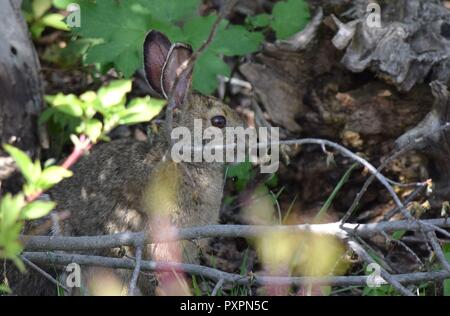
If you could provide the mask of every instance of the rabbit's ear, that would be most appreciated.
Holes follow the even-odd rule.
[[[159,32],[153,30],[148,33],[145,39],[144,44],[144,68],[146,77],[149,84],[153,90],[162,95],[164,94],[162,86],[161,81],[162,70],[166,61],[169,52],[171,47],[171,44],[168,38],[163,34]]]
[[[162,33],[155,31],[150,31],[146,37],[144,44],[144,66],[147,79],[151,87],[157,92],[162,95],[167,99],[173,95],[177,104],[179,104],[183,101],[186,94],[189,90],[192,76],[192,68],[182,72],[184,63],[186,63],[192,54],[192,50],[190,46],[178,43],[171,44],[168,38]],[[182,75],[178,80],[177,86],[174,87],[177,77]]]
[[[192,78],[192,65],[189,69],[185,69],[188,61],[192,54],[192,48],[186,44],[176,43],[172,45],[172,46],[169,52],[165,65],[164,65],[161,79],[164,97],[173,96],[177,105],[180,105],[183,101],[185,96],[189,90]],[[176,83],[177,77],[179,77],[177,82]]]

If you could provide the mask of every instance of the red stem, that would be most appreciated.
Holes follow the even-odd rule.
[[[61,166],[62,167],[66,169],[68,169],[72,166],[83,156],[85,152],[91,149],[93,145],[90,141],[89,141],[85,143],[86,145],[80,148],[80,147],[75,146],[72,152],[66,159]],[[26,201],[29,203],[34,201],[40,197],[44,192],[43,190],[40,190],[26,197]],[[89,140],[81,135],[80,140],[83,142],[87,140]]]

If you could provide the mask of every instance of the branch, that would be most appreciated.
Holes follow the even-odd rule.
[[[361,237],[365,237],[369,238],[383,232],[391,232],[403,230],[412,231],[420,231],[420,225],[416,222],[405,220],[399,221],[385,222],[366,224],[352,224],[348,223],[343,225],[339,222],[324,224],[312,224],[290,225],[271,226],[267,225],[211,225],[198,227],[180,228],[177,235],[169,238],[161,239],[154,242],[165,242],[179,240],[186,240],[216,237],[224,237],[233,238],[237,237],[250,238],[263,236],[269,233],[311,233],[334,236],[343,239],[347,238],[350,233],[354,233]],[[122,246],[133,246],[145,242],[149,243],[144,232],[126,232],[111,235],[71,237],[61,236],[23,236],[22,241],[26,251],[62,250],[66,251],[83,250],[104,249]],[[434,231],[434,227],[450,228],[450,221],[443,219],[422,220],[426,231]]]
[[[450,128],[450,123],[445,123],[435,130],[432,131],[423,137],[414,140],[400,148],[381,163],[381,165],[376,169],[379,173],[391,162],[408,152],[416,148],[418,143],[422,143],[431,137],[435,134],[446,130]],[[345,215],[342,222],[344,222],[348,219],[357,207],[362,197],[368,188],[375,178],[373,173],[366,181],[355,199]],[[396,209],[402,211],[402,208],[398,208]]]
[[[429,232],[427,235],[435,254],[441,264],[443,268],[450,272],[450,264],[447,259],[440,245],[436,235],[434,232]]]
[[[136,286],[139,274],[141,269],[142,257],[142,248],[144,248],[140,245],[136,248],[135,257],[135,267],[130,282],[129,289],[129,293],[130,297],[135,295]]]
[[[69,289],[62,284],[58,281],[52,276],[45,271],[29,260],[26,257],[22,256],[21,255],[21,259],[28,265],[37,272],[43,276],[51,282],[57,286],[63,288],[66,293],[70,292]]]
[[[412,292],[403,286],[397,279],[397,278],[388,273],[384,268],[380,266],[381,277],[391,284],[398,292],[405,296],[415,296]],[[349,240],[348,245],[358,256],[368,264],[376,263],[360,244],[353,240]]]
[[[310,284],[344,286],[354,285],[367,286],[368,276],[338,276],[316,277],[294,277],[260,276],[253,274],[250,276],[244,276],[225,272],[217,269],[191,264],[187,264],[167,262],[141,261],[141,270],[148,272],[163,272],[182,271],[191,274],[204,277],[216,282],[221,282],[242,285],[254,285],[258,286],[267,285],[305,285]],[[31,261],[44,264],[66,265],[72,263],[77,263],[81,265],[97,266],[115,269],[134,269],[135,261],[127,258],[112,258],[97,256],[69,254],[37,252],[26,252],[22,255]],[[396,280],[402,284],[413,284],[420,283],[432,280],[438,281],[450,278],[450,271],[444,271],[423,272],[395,275]]]

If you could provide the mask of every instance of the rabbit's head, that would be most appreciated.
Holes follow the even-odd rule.
[[[243,126],[243,122],[237,113],[227,105],[215,98],[205,96],[191,92],[191,86],[193,70],[192,67],[183,71],[189,59],[192,55],[192,49],[189,45],[180,43],[171,43],[169,39],[162,33],[155,31],[150,31],[147,35],[144,44],[144,68],[147,80],[152,89],[167,99],[173,98],[174,112],[174,116],[173,127],[184,126],[193,132],[195,119],[202,119],[202,129],[213,126],[219,128]]]

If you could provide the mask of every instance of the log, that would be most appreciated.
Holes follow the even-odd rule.
[[[40,64],[20,9],[21,1],[13,0],[0,1],[0,4],[0,51],[0,138],[2,144],[9,143],[24,150],[33,157],[39,156],[39,146],[37,118],[43,106],[43,94],[42,81],[40,75]],[[20,186],[19,177],[11,177],[15,172],[14,164],[4,151],[0,149],[0,175],[1,191],[16,191]]]

